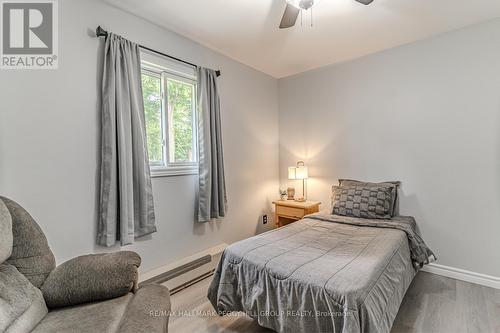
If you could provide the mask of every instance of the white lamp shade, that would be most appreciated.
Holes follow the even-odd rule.
[[[296,167],[289,167],[288,170],[288,179],[291,180],[300,180],[307,179],[308,177],[308,168],[305,166],[300,166]]]
[[[305,166],[298,166],[300,167],[296,167],[295,176],[296,177],[295,179],[301,180],[309,178],[308,177],[308,168]]]

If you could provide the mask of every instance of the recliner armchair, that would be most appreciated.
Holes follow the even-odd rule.
[[[113,253],[81,256],[70,260],[56,267],[55,260],[42,230],[29,214],[16,202],[0,196],[0,332],[33,332],[37,333],[56,332],[120,332],[133,333],[168,332],[167,328],[170,311],[169,291],[166,287],[159,285],[147,285],[137,288],[138,270],[141,260],[138,254],[128,251],[122,251]]]

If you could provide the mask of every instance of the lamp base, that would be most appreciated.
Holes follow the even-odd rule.
[[[299,202],[304,202],[307,200],[303,197],[299,198],[295,198],[294,201]]]

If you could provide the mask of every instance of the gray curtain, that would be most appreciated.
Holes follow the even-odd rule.
[[[197,72],[198,80],[198,112],[199,166],[198,222],[207,222],[213,219],[224,217],[226,212],[227,204],[223,154],[221,130],[220,105],[217,86],[217,77],[215,71],[210,69],[199,67]]]
[[[152,190],[146,141],[145,120],[141,82],[141,75],[139,46],[117,35],[109,34],[106,40],[104,50],[104,60],[102,84],[102,124],[100,198],[100,204],[97,237],[97,243],[106,246],[112,246],[119,240],[124,245],[133,243],[135,238],[156,232]]]

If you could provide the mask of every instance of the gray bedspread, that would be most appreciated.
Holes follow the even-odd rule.
[[[242,311],[258,321],[260,325],[281,332],[371,332],[389,332],[405,293],[418,269],[411,259],[419,265],[426,262],[422,257],[421,252],[432,258],[432,254],[414,231],[414,223],[396,222],[391,225],[379,220],[355,219],[332,215],[321,215],[315,214],[287,226],[233,244],[224,251],[208,292],[208,297],[215,309],[222,315],[235,311]]]

